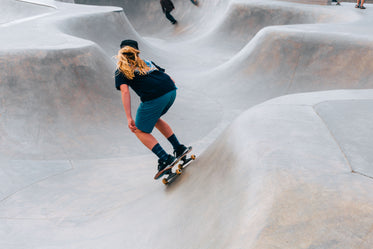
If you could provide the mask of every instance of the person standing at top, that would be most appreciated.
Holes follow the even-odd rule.
[[[165,73],[165,70],[151,61],[140,59],[139,54],[138,43],[133,40],[123,40],[117,55],[117,69],[115,73],[115,81],[116,89],[121,91],[122,100],[129,128],[145,146],[155,154],[159,158],[158,163],[158,172],[154,179],[158,179],[168,172],[172,166],[179,161],[181,156],[191,149],[180,143],[169,124],[161,118],[169,109],[172,105],[176,97],[176,92],[177,88],[174,82],[169,75]],[[174,150],[174,156],[166,153],[166,152],[151,133],[155,126],[168,140],[171,144]],[[130,86],[140,98],[141,102],[137,111],[135,120],[133,119],[131,111],[131,98],[129,88]]]
[[[170,0],[160,0],[160,2],[162,9],[163,13],[165,13],[166,18],[173,24],[177,24],[177,20],[170,14],[171,11],[175,9],[173,2]]]

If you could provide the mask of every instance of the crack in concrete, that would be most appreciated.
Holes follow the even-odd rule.
[[[373,179],[373,177],[365,174],[358,171],[352,170],[352,173],[359,174],[359,175]]]
[[[368,178],[373,179],[373,177],[355,170],[353,168],[350,161],[349,161],[348,157],[342,148],[342,147],[336,138],[334,134],[331,130],[327,124],[315,108],[315,106],[321,103],[318,103],[314,105],[312,107],[314,111],[319,118],[327,129],[331,135],[331,136],[337,145],[339,149],[342,153],[342,154],[346,161],[351,171],[351,173],[357,174]]]
[[[339,143],[332,131],[331,131],[329,127],[321,116],[317,111],[315,108],[315,105],[312,106],[312,107],[314,111],[326,128],[337,145],[342,154],[346,161],[349,167],[351,172],[353,173],[354,171],[350,162],[346,154]]]

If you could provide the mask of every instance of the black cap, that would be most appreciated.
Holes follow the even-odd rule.
[[[126,46],[130,46],[138,50],[138,45],[137,41],[133,40],[123,40],[120,45],[120,48],[122,48]]]

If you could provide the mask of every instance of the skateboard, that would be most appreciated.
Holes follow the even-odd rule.
[[[194,5],[198,6],[199,4],[198,0],[191,0],[191,1]]]
[[[187,154],[192,150],[192,149],[191,145],[186,152],[177,158],[177,159],[174,164],[163,170],[168,171],[168,172],[163,174],[168,175],[168,176],[162,179],[162,182],[166,185],[167,185],[173,182],[177,177],[178,176],[182,174],[182,170],[188,166],[192,161],[196,159],[196,157],[195,155],[191,155],[189,158]],[[172,170],[177,164],[178,166],[178,168],[174,171]],[[157,175],[161,172],[158,172],[154,178],[157,179]]]

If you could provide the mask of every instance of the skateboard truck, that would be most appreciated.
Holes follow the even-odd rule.
[[[171,171],[168,175],[168,176],[162,179],[163,184],[168,185],[172,183],[176,178],[182,174],[184,168],[186,168],[192,161],[196,159],[196,157],[195,155],[191,155],[188,159],[187,156],[186,154],[180,161],[179,165],[178,163],[178,168],[174,171],[176,172],[172,172],[172,168]]]

